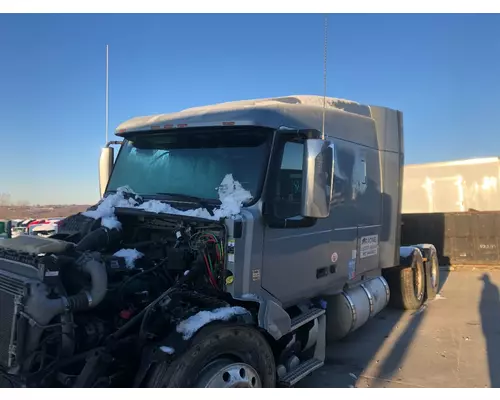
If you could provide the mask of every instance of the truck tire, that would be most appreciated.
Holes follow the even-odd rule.
[[[392,307],[405,310],[414,310],[419,308],[423,303],[425,296],[425,286],[426,278],[422,256],[420,250],[416,249],[412,252],[411,264],[408,266],[398,267],[387,271],[386,278],[388,282],[390,290],[390,299],[389,303]]]
[[[435,298],[439,290],[440,280],[439,263],[436,250],[434,246],[429,246],[427,250],[428,250],[427,260],[425,265],[426,273],[426,299],[431,300]]]
[[[265,338],[257,329],[246,326],[234,326],[223,324],[216,324],[212,326],[207,326],[198,333],[189,347],[180,357],[171,363],[163,362],[156,365],[149,375],[145,386],[155,388],[195,388],[203,387],[224,388],[243,387],[256,388],[260,387],[269,388],[276,386],[276,371],[274,357],[272,350]]]

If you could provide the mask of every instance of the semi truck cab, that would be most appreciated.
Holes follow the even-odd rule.
[[[233,102],[194,108],[175,113],[134,118],[121,124],[115,132],[122,140],[107,143],[99,159],[100,202],[86,212],[61,221],[57,233],[49,238],[11,239],[0,244],[0,284],[3,270],[14,271],[26,285],[36,278],[5,259],[2,265],[2,252],[40,253],[51,271],[73,270],[90,278],[89,282],[40,278],[42,287],[66,287],[69,293],[54,292],[49,300],[40,292],[15,301],[25,310],[19,316],[47,324],[57,321],[67,332],[58,345],[75,375],[62,380],[47,370],[44,384],[78,387],[126,385],[154,387],[257,387],[292,386],[324,364],[326,344],[350,334],[389,304],[405,309],[416,309],[436,293],[439,281],[435,248],[428,244],[400,247],[402,169],[404,161],[402,112],[383,107],[369,106],[341,99],[302,95]],[[40,347],[45,330],[23,333],[30,340],[16,338],[20,330],[13,326],[6,345],[20,350],[6,356],[3,376],[36,386],[43,383],[26,381],[25,357]],[[90,321],[95,328],[79,334],[71,343],[72,319]],[[124,359],[119,346],[131,346],[135,350]],[[43,313],[33,305],[46,302]],[[120,145],[116,160],[113,145]],[[81,354],[90,352],[84,363]]]

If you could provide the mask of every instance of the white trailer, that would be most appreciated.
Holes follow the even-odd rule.
[[[500,157],[491,157],[412,165],[404,166],[404,181],[403,190],[402,213],[408,214],[413,213],[436,213],[476,211],[500,211],[499,185],[500,173]]]

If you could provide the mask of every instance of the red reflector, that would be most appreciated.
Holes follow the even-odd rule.
[[[132,316],[132,312],[129,310],[122,310],[120,313],[120,317],[127,320]]]
[[[169,129],[173,128],[173,125],[164,125],[164,129]]]
[[[188,124],[178,124],[177,127],[180,128],[184,128],[188,126]]]
[[[223,122],[222,125],[225,126],[231,126],[235,125],[235,122]]]
[[[122,129],[118,130],[118,133],[122,133],[126,131],[126,129]]]

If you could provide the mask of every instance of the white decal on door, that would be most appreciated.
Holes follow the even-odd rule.
[[[360,242],[360,258],[365,258],[379,254],[378,253],[378,235],[371,235],[367,236],[361,237]]]

